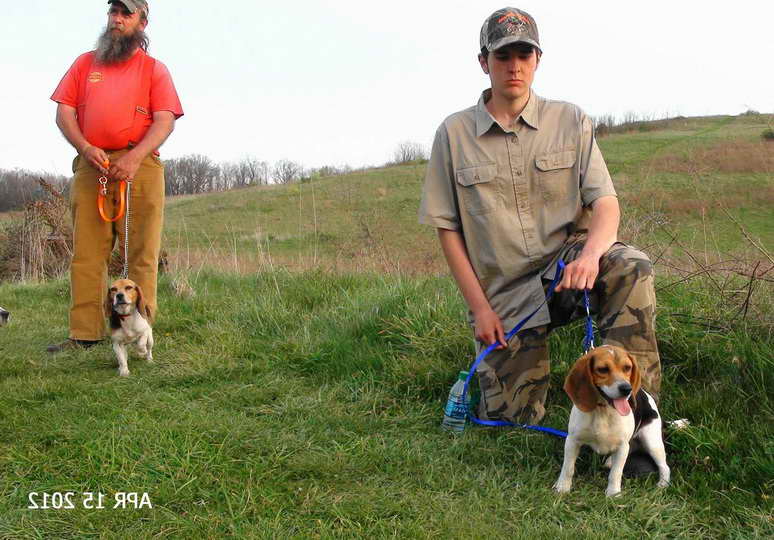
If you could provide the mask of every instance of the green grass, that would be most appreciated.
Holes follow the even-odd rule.
[[[366,170],[307,183],[174,198],[168,202],[164,243],[172,271],[160,281],[161,316],[154,329],[156,365],[130,359],[131,378],[118,378],[109,346],[52,357],[43,352],[45,345],[66,335],[68,281],[0,285],[0,303],[13,312],[11,325],[0,329],[0,538],[97,537],[416,538],[768,538],[773,536],[774,438],[772,331],[774,296],[770,282],[742,275],[771,265],[762,251],[774,245],[772,151],[759,137],[770,115],[673,119],[661,130],[611,135],[599,141],[614,178],[623,209],[622,239],[644,248],[657,261],[658,333],[664,376],[660,410],[666,419],[689,418],[690,428],[666,433],[673,485],[658,491],[653,478],[624,480],[623,497],[606,500],[602,459],[586,450],[580,458],[573,492],[559,498],[550,489],[561,468],[562,442],[550,436],[517,430],[470,429],[457,438],[439,430],[443,404],[455,374],[472,362],[473,346],[461,299],[447,271],[433,230],[416,223],[424,164]],[[565,429],[570,406],[560,384],[581,349],[582,328],[577,324],[551,335],[552,367],[546,425]],[[106,509],[27,510],[29,492],[103,492]],[[115,492],[148,492],[153,509],[111,509]],[[176,279],[189,280],[197,295],[188,299],[174,293]],[[0,215],[0,228],[18,220],[20,215]]]
[[[573,492],[561,498],[550,491],[561,467],[562,442],[550,436],[516,430],[471,429],[458,439],[439,430],[442,406],[454,375],[472,359],[472,341],[461,317],[463,306],[450,279],[278,272],[243,277],[204,272],[193,280],[197,295],[188,301],[173,295],[169,278],[159,286],[164,313],[156,326],[155,366],[130,359],[131,377],[118,378],[109,346],[51,358],[42,351],[47,340],[65,334],[67,284],[61,281],[40,284],[0,286],[5,305],[13,307],[13,323],[2,329],[0,360],[0,537],[116,536],[129,538],[158,537],[497,537],[540,538],[658,537],[767,538],[774,532],[771,519],[772,457],[772,344],[744,333],[709,333],[676,317],[690,305],[690,288],[663,295],[658,327],[664,366],[662,413],[668,419],[687,417],[693,423],[687,431],[670,432],[667,442],[674,485],[658,491],[653,478],[624,481],[624,497],[608,501],[604,496],[605,477],[599,456],[583,452]],[[148,492],[153,510],[27,510],[29,492],[98,491],[111,497],[118,491]],[[582,328],[575,326],[552,335],[552,386],[545,424],[564,428],[570,403],[559,389],[566,370],[579,352]]]

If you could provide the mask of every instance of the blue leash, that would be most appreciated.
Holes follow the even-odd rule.
[[[500,427],[518,427],[548,433],[563,438],[568,437],[566,432],[549,427],[525,424],[521,424],[500,420],[495,421],[479,419],[469,410],[469,417],[472,422],[480,425]],[[556,273],[544,300],[536,309],[517,324],[504,338],[507,343],[553,296],[555,288],[561,279],[565,266],[564,260],[560,259],[557,263]],[[479,354],[469,369],[463,390],[463,396],[467,395],[469,384],[478,366],[497,346],[499,342],[495,341]],[[586,335],[584,342],[584,348],[586,352],[594,347],[593,342],[593,326],[589,306],[588,291],[584,289],[584,301],[587,314]]]

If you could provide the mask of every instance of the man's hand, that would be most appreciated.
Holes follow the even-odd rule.
[[[142,162],[142,158],[137,156],[136,152],[130,151],[117,158],[113,163],[111,161],[109,173],[112,178],[119,180],[129,181],[133,179]]]
[[[599,272],[599,257],[594,255],[586,255],[582,252],[579,258],[566,265],[561,282],[555,287],[555,292],[559,292],[566,289],[577,290],[592,289]]]
[[[80,153],[94,168],[100,171],[103,175],[107,175],[109,171],[104,165],[109,163],[109,157],[104,150],[100,148],[91,145],[87,145]]]
[[[585,245],[578,258],[565,266],[563,278],[554,291],[559,292],[566,289],[575,290],[592,289],[599,272],[599,262],[601,258],[617,240],[617,231],[620,218],[620,211],[616,196],[604,196],[599,198],[592,203],[592,217]]]
[[[474,313],[475,331],[475,338],[488,346],[496,342],[499,343],[496,349],[502,349],[507,348],[507,343],[505,340],[505,334],[500,317],[490,308],[480,313]]]

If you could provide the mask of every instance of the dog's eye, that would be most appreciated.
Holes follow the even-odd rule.
[[[631,371],[632,367],[629,365],[627,365],[623,367],[623,371],[628,373],[629,372]]]
[[[602,374],[609,373],[610,369],[607,367],[599,367],[598,369],[597,367],[597,372]]]
[[[126,286],[125,289],[126,290],[128,291],[133,289],[133,287],[131,286]]]

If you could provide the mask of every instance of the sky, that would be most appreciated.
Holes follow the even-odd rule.
[[[150,0],[149,53],[169,67],[186,114],[161,150],[162,159],[197,153],[222,163],[250,156],[272,163],[287,158],[309,167],[378,165],[389,161],[400,141],[414,141],[429,149],[436,129],[447,115],[473,105],[489,82],[477,63],[479,29],[487,15],[506,4],[484,0],[305,1],[269,2],[265,0],[189,1]],[[652,0],[648,2],[539,0],[509,4],[529,12],[537,22],[544,53],[532,88],[541,96],[575,103],[592,116],[634,114],[652,116],[738,114],[749,109],[774,113],[774,37],[771,30],[774,1]],[[69,175],[74,151],[61,136],[54,122],[56,104],[48,99],[76,56],[91,49],[107,21],[107,0],[27,0],[19,2],[4,1],[0,27],[2,126],[0,133],[0,169],[21,168]]]

